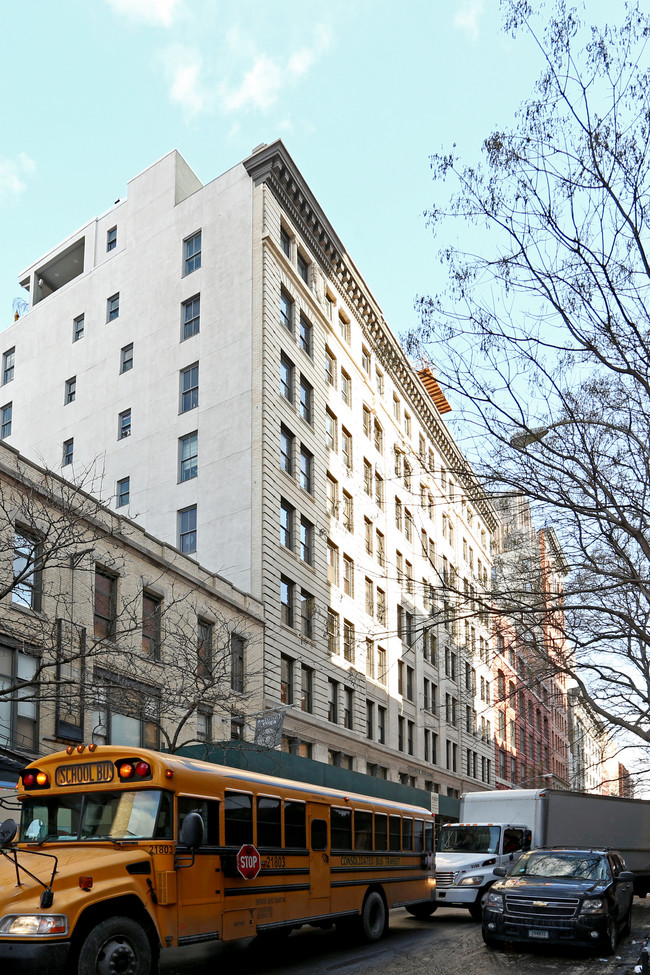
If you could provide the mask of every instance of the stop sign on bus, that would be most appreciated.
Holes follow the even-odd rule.
[[[249,880],[255,879],[259,873],[261,868],[261,858],[259,853],[255,846],[251,844],[243,844],[237,854],[236,861],[238,871],[243,878]]]

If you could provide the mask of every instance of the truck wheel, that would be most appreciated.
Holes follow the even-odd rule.
[[[617,945],[617,931],[615,919],[611,918],[608,921],[607,931],[603,938],[603,951],[605,955],[612,955],[615,953]]]
[[[99,923],[89,934],[81,947],[78,963],[78,975],[142,975],[151,975],[152,957],[151,943],[141,925],[131,919],[117,916]]]
[[[483,902],[491,885],[488,885],[479,890],[476,900],[473,904],[469,905],[469,911],[472,919],[478,922],[482,920]]]
[[[498,947],[498,941],[486,932],[485,928],[482,928],[482,937],[483,941],[487,947],[492,948]]]
[[[371,891],[366,897],[363,906],[360,921],[360,929],[363,940],[368,943],[378,941],[384,934],[388,926],[388,917],[385,903],[379,891]]]
[[[431,916],[436,910],[438,905],[432,902],[423,902],[419,904],[413,904],[406,907],[408,913],[417,919],[424,920]]]

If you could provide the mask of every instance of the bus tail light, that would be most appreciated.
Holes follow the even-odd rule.
[[[145,777],[151,775],[151,769],[148,763],[141,761],[136,765],[135,770],[136,774],[140,777]]]
[[[128,779],[133,778],[134,774],[134,767],[132,763],[128,762],[123,762],[118,765],[118,772],[120,779]]]

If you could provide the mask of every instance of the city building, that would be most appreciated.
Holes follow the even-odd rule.
[[[70,745],[108,741],[175,750],[186,744],[204,744],[241,737],[246,729],[254,729],[263,704],[263,606],[173,547],[148,535],[143,528],[99,503],[96,499],[54,473],[35,464],[4,443],[0,445],[0,783],[16,782],[16,771],[37,756]]]
[[[444,423],[448,405],[430,369],[415,371],[384,319],[379,306],[282,142],[259,147],[250,157],[204,186],[175,150],[129,182],[127,195],[32,264],[19,278],[29,295],[29,310],[3,333],[0,385],[1,439],[92,493],[160,539],[259,599],[265,609],[264,705],[285,707],[284,746],[305,756],[453,795],[494,784],[490,706],[491,622],[478,605],[490,586],[491,539],[499,520]]]
[[[541,787],[569,788],[569,726],[566,676],[561,667],[566,648],[562,608],[562,582],[568,568],[554,531],[546,527],[538,530],[533,526],[529,504],[523,496],[501,496],[495,500],[501,521],[495,545],[495,621],[497,634],[494,661],[493,701],[494,707],[496,788]]]
[[[615,789],[611,789],[605,781],[604,764],[611,749],[610,737],[604,724],[594,713],[582,696],[578,687],[569,687],[568,692],[568,716],[570,759],[570,785],[572,790],[597,794],[619,794]]]

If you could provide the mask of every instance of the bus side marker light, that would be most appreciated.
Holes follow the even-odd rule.
[[[165,772],[165,777],[168,779],[172,779],[174,775],[174,773],[172,769],[166,769]]]
[[[93,886],[93,876],[79,876],[79,887],[84,891],[90,891]]]

